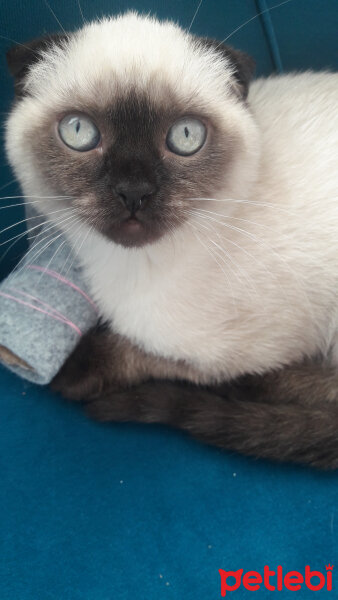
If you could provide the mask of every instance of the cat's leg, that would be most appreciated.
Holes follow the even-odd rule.
[[[235,382],[213,387],[205,387],[177,381],[147,381],[151,376],[169,379],[186,379],[190,367],[184,364],[173,363],[147,355],[123,338],[101,328],[85,337],[53,382],[53,387],[67,397],[82,400],[89,415],[99,421],[128,421],[166,424],[183,430],[199,440],[215,446],[253,456],[309,464],[321,468],[338,469],[338,370],[321,365],[316,362],[293,366],[259,376],[248,376]]]
[[[277,370],[268,372],[261,376],[248,376],[241,379],[242,384],[246,384],[250,390],[250,394],[251,398],[270,403],[301,403],[309,406],[312,405],[319,407],[321,402],[326,403],[330,402],[334,403],[338,403],[338,368],[329,364],[320,357],[312,360],[308,359],[301,363],[289,365]]]
[[[308,364],[304,366],[286,368],[271,374],[243,378],[235,382],[212,389],[181,382],[150,381],[128,389],[116,391],[107,390],[100,398],[85,404],[86,411],[92,418],[104,422],[114,421],[121,422],[160,423],[184,430],[197,439],[210,445],[252,456],[305,464],[324,469],[338,469],[338,374],[336,370]]]
[[[198,383],[203,375],[183,361],[174,361],[151,355],[134,345],[126,338],[114,333],[105,325],[99,325],[83,336],[78,345],[69,357],[51,384],[52,389],[61,393],[64,397],[75,400],[84,400],[101,397],[106,389],[118,389],[132,386],[152,378],[173,380],[178,379],[188,380]]]

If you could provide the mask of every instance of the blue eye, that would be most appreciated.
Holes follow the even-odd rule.
[[[98,144],[100,140],[100,133],[96,126],[90,118],[83,115],[71,114],[64,117],[59,123],[58,128],[59,135],[62,141],[69,147],[80,152],[85,152],[95,148]]]
[[[188,156],[197,152],[205,143],[207,131],[205,125],[197,119],[193,118],[185,117],[173,124],[168,133],[166,142],[169,149],[176,154],[184,156]]]

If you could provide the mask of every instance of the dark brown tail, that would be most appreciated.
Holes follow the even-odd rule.
[[[336,371],[318,374],[313,367],[310,373],[293,369],[286,370],[263,377],[246,378],[239,383],[212,390],[183,383],[159,382],[148,382],[127,390],[108,394],[85,405],[89,414],[99,421],[131,421],[145,423],[162,423],[184,430],[199,440],[211,445],[256,457],[306,464],[323,469],[338,469],[338,403],[326,399],[332,396],[332,384],[336,385]],[[320,402],[313,400],[316,394],[323,393],[325,397]],[[288,395],[281,403],[283,393]],[[270,402],[269,393],[274,397]]]

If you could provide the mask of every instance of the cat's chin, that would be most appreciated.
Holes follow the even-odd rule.
[[[163,232],[147,227],[146,225],[136,218],[131,217],[121,222],[120,222],[118,226],[114,225],[112,228],[106,229],[103,233],[107,238],[117,244],[127,248],[140,248],[146,245],[151,244],[158,240],[162,236]]]

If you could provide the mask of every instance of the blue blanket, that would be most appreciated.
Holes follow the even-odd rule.
[[[23,381],[0,368],[1,475],[0,524],[1,551],[0,584],[0,600],[215,600],[221,597],[219,570],[255,570],[262,574],[265,564],[273,570],[280,564],[285,571],[296,570],[303,573],[306,565],[323,573],[328,562],[333,564],[333,592],[323,590],[315,594],[306,588],[296,592],[275,592],[276,598],[337,597],[338,500],[338,474],[325,474],[302,468],[251,460],[200,445],[178,432],[155,426],[118,425],[101,425],[88,421],[77,406],[64,402],[44,389]],[[241,586],[237,591],[227,593],[226,598],[273,598],[274,594],[263,587],[253,595]]]

